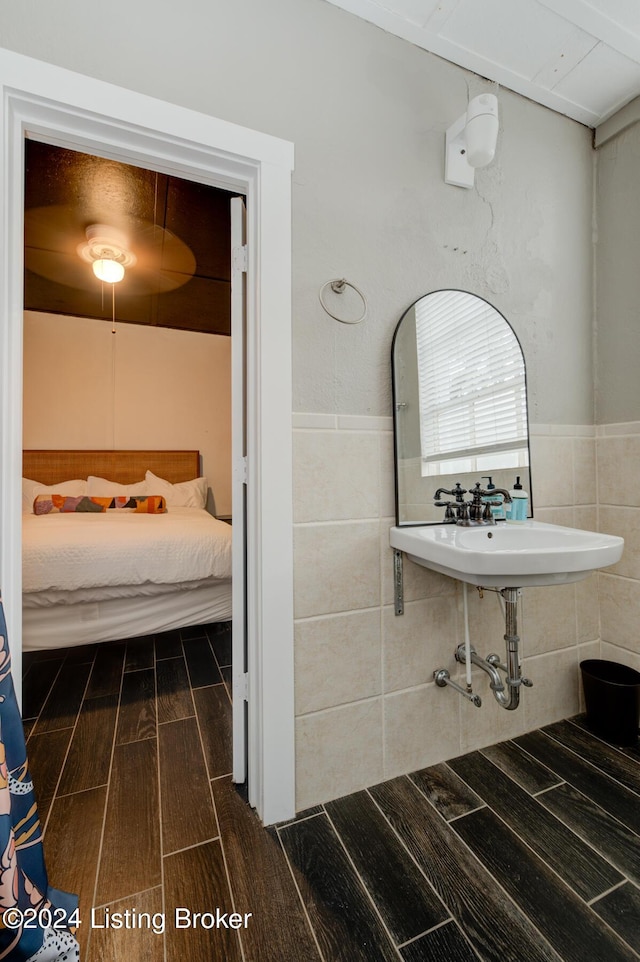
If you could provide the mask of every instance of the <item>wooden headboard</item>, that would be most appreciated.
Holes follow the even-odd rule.
[[[23,477],[49,485],[76,478],[84,479],[91,475],[105,478],[121,484],[129,484],[142,480],[147,469],[172,483],[190,480],[200,476],[200,460],[198,451],[126,450],[23,450]]]

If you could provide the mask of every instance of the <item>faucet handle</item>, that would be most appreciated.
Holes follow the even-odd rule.
[[[468,493],[471,493],[475,502],[478,503],[483,495],[487,492],[483,491],[483,490],[480,482],[476,482],[474,488]]]
[[[466,488],[465,490],[461,485],[460,482],[457,482],[450,493],[455,496],[457,502],[463,502],[464,498],[464,494],[468,493]]]
[[[456,514],[454,510],[453,506],[456,502],[448,501],[434,501],[435,506],[440,507],[446,507],[444,518],[444,522],[455,522],[456,518]]]

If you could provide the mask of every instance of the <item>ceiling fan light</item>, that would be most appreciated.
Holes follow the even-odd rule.
[[[123,279],[125,272],[124,266],[116,260],[103,258],[93,261],[92,268],[95,275],[98,279],[104,282],[113,284],[119,282]]]

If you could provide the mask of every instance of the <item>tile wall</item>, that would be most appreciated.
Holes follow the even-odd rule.
[[[485,674],[474,668],[474,684],[484,701],[480,710],[450,690],[434,686],[433,670],[444,666],[453,674],[465,672],[453,659],[454,649],[464,638],[461,586],[455,581],[405,561],[405,615],[396,618],[393,606],[393,556],[387,534],[394,521],[392,418],[294,414],[294,500],[297,806],[298,810],[530,730],[576,713],[580,709],[579,660],[600,653],[597,576],[572,585],[524,591],[519,631],[523,638],[524,673],[535,681],[516,712],[506,712],[493,700]],[[596,440],[594,428],[539,425],[532,429],[531,448],[536,519],[596,529]],[[482,600],[471,587],[468,594],[471,641],[481,654],[503,650],[504,623],[496,594],[486,592]],[[638,555],[640,559],[640,515],[638,511]]]
[[[637,475],[637,466],[640,462],[640,421],[600,426],[597,430],[597,459],[600,530],[625,537],[625,547],[621,562],[598,575],[602,633],[602,657],[628,665],[640,671],[640,629],[637,613],[640,609],[640,486]]]

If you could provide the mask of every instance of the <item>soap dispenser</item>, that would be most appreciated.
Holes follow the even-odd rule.
[[[499,501],[501,504],[491,504],[491,513],[495,521],[496,520],[505,520],[504,496],[500,493],[496,494],[492,493],[482,499],[485,502],[492,502]],[[493,492],[496,487],[492,480],[492,476],[483,476],[481,480],[485,480],[489,481],[485,489],[489,492]]]
[[[527,521],[528,511],[528,494],[524,491],[520,480],[520,476],[517,476],[514,487],[510,492],[512,502],[509,508],[506,521],[513,523],[521,523]]]

